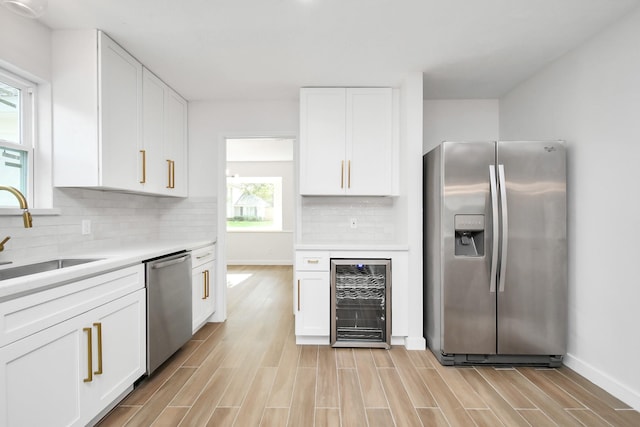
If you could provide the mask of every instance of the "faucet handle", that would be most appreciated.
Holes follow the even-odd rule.
[[[10,236],[8,236],[4,238],[5,239],[1,241],[3,242],[0,242],[0,252],[4,250],[4,245],[10,238]]]
[[[32,228],[32,217],[30,212],[26,209],[25,209],[23,213],[23,223],[25,228]]]

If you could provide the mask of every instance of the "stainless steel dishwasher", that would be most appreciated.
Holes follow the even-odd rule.
[[[189,340],[192,336],[192,296],[191,273],[191,254],[185,251],[145,261],[146,267],[147,309],[147,374],[149,375]]]

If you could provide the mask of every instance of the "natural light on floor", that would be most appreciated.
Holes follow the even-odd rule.
[[[252,276],[252,274],[248,273],[236,273],[234,274],[227,274],[227,288],[231,288],[241,283],[246,280]]]

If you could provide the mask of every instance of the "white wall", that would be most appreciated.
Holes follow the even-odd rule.
[[[240,265],[293,265],[293,233],[295,226],[295,185],[296,175],[293,161],[258,161],[254,162],[227,162],[228,169],[242,177],[269,177],[282,176],[282,231],[258,232],[240,231],[227,233],[227,264]]]
[[[51,73],[51,33],[48,28],[31,19],[23,18],[3,7],[0,7],[0,45],[0,66],[14,72],[27,73],[29,78],[40,80],[50,81]]]
[[[636,187],[640,176],[640,14],[639,9],[577,49],[564,56],[504,96],[500,102],[500,135],[502,139],[565,139],[568,146],[569,327],[567,365],[640,410],[640,366],[635,359],[640,353],[640,309],[640,282],[637,269],[639,248],[635,225],[640,211],[640,198]]]
[[[417,350],[426,348],[426,341],[423,335],[423,271],[422,264],[423,260],[422,205],[422,158],[423,126],[423,78],[422,73],[410,73],[404,80],[400,88],[400,139],[401,143],[400,156],[400,187],[401,193],[397,201],[399,208],[400,218],[406,218],[405,232],[409,249],[407,261],[408,293],[408,336],[405,343],[407,349]]]
[[[52,155],[52,136],[51,67],[51,31],[46,27],[31,19],[24,18],[0,6],[0,67],[17,74],[37,84],[38,98],[36,118],[39,132],[35,137],[36,150],[33,163],[39,168],[33,183],[34,190],[32,207],[45,208],[51,208],[53,202],[52,185],[52,172],[50,159]]]
[[[190,145],[189,158],[190,166],[189,181],[190,185],[189,192],[190,196],[208,196],[217,195],[217,188],[220,180],[224,178],[224,171],[225,157],[220,158],[220,152],[224,153],[224,138],[231,137],[287,136],[297,138],[299,117],[297,100],[279,100],[275,101],[190,101],[189,106],[189,141]]]
[[[499,101],[495,99],[465,99],[461,100],[425,100],[423,109],[424,119],[423,153],[426,153],[444,141],[494,141],[498,139],[499,127]]]
[[[225,174],[226,162],[225,138],[280,136],[293,137],[297,139],[299,114],[297,100],[278,100],[274,101],[197,101],[189,103],[189,160],[190,164],[189,179],[190,186],[189,191],[190,197],[201,197],[222,195],[226,194]],[[226,228],[225,220],[226,216],[224,200],[219,202],[217,232],[218,242],[218,266],[227,266],[227,251],[237,254],[247,244],[251,244],[252,240],[245,235],[235,241],[224,233],[219,231]],[[274,241],[260,244],[281,247],[283,236],[272,235]],[[255,260],[265,256],[264,252],[258,253],[252,251],[246,255]],[[219,277],[222,281],[226,272],[225,268],[218,268]],[[233,255],[228,261],[238,261],[238,255]],[[292,257],[292,251],[287,255],[281,253],[275,256]],[[268,238],[268,234],[261,237]],[[236,246],[231,248],[228,244]]]
[[[215,197],[226,194],[226,179],[225,175],[226,157],[226,138],[277,136],[297,137],[298,129],[298,100],[279,100],[275,101],[193,101],[189,102],[189,197]],[[218,205],[217,223],[214,225],[217,238],[217,267],[216,274],[218,298],[216,305],[216,311],[211,321],[222,321],[226,319],[226,293],[227,237],[226,232],[220,231],[226,229],[226,204],[222,200]]]

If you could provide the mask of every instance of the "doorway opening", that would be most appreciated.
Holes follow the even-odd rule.
[[[295,226],[295,180],[294,147],[295,139],[290,137],[235,137],[225,139],[226,149],[226,166],[225,170],[226,184],[226,253],[227,265],[293,265],[293,238]]]

